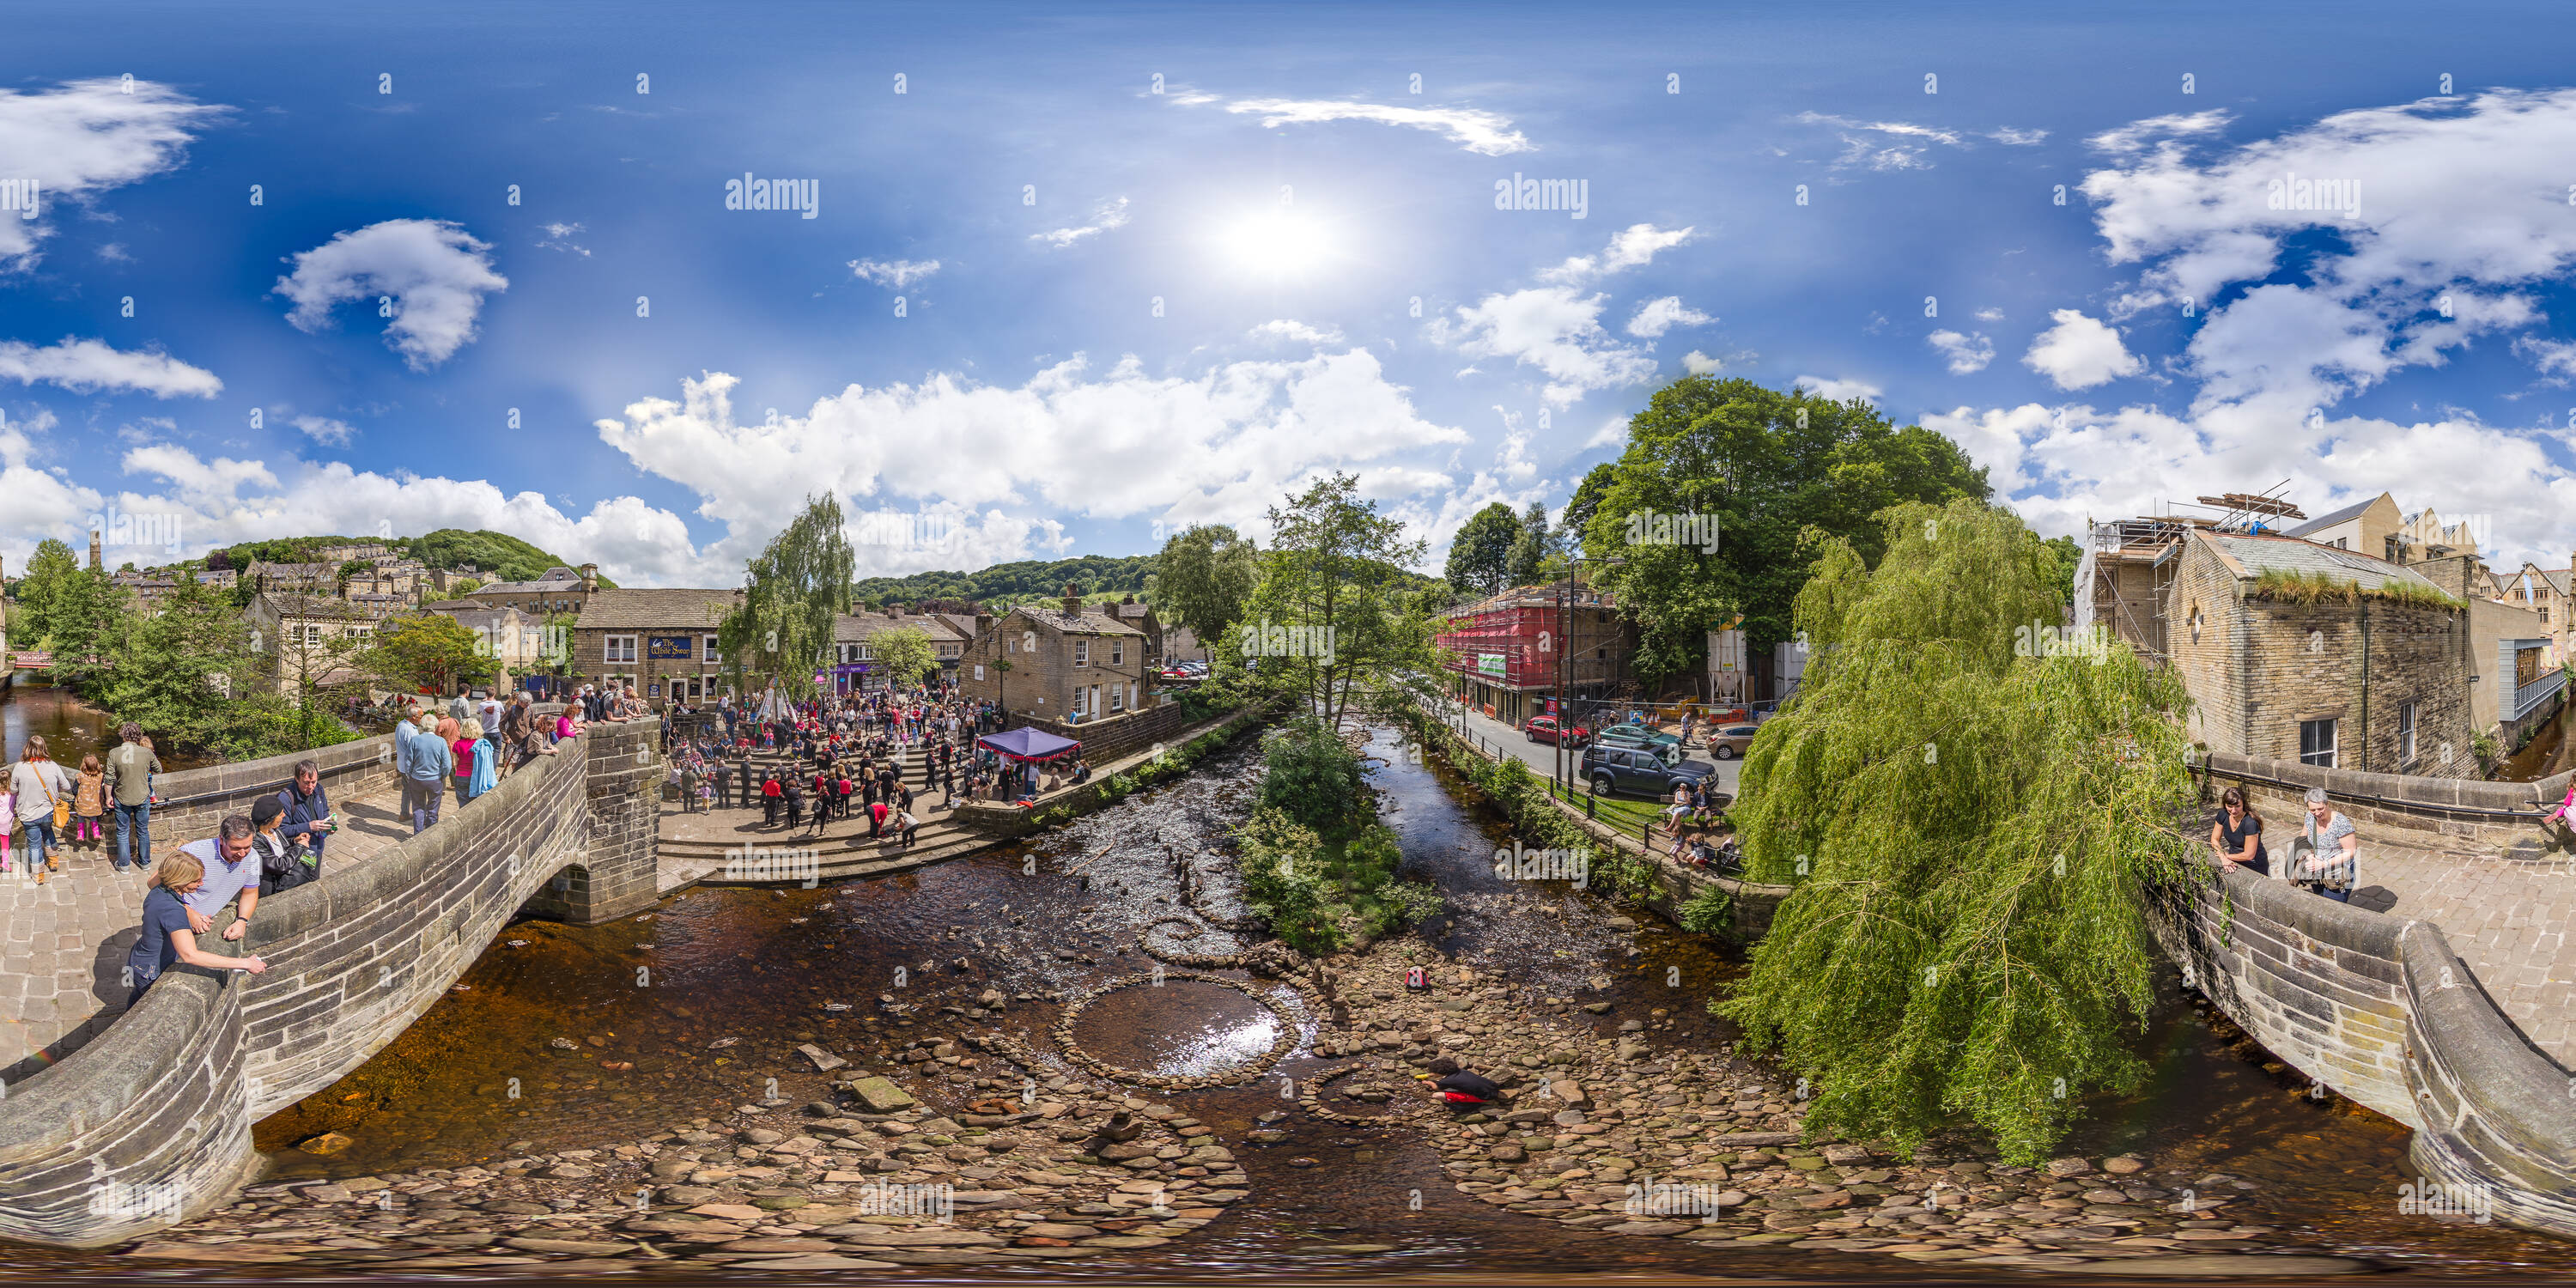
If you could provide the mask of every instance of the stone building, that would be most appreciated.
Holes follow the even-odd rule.
[[[2513,605],[2534,610],[2554,646],[2554,665],[2576,659],[2576,616],[2576,596],[2570,595],[2576,581],[2576,559],[2571,559],[2571,569],[2546,569],[2526,560],[2515,574],[2498,577],[2495,597]]]
[[[479,646],[504,671],[515,678],[529,675],[548,662],[550,652],[569,659],[571,643],[569,630],[562,631],[563,638],[549,641],[543,621],[509,606],[490,606],[475,600],[435,601],[422,605],[422,611],[449,618],[476,636]]]
[[[319,595],[288,591],[254,595],[244,615],[253,632],[254,649],[274,659],[274,688],[292,700],[308,685],[335,686],[355,683],[365,677],[356,665],[358,653],[367,647],[388,613],[373,606]]]
[[[571,668],[577,681],[631,684],[657,710],[674,700],[695,704],[721,696],[725,692],[717,636],[722,621],[743,604],[743,591],[732,589],[622,589],[589,591],[573,632]],[[584,573],[595,577],[595,566],[585,565]]]
[[[1591,720],[1590,704],[1614,697],[1636,645],[1633,627],[1619,620],[1613,599],[1587,584],[1513,587],[1472,605],[1452,610],[1433,642],[1449,678],[1449,692],[1498,720],[1517,725],[1545,712],[1561,691],[1582,720]]]
[[[2475,778],[2470,611],[2419,573],[2378,558],[2287,536],[2218,532],[2193,527],[2181,536],[2166,615],[2168,655],[2193,702],[2188,734],[2212,751],[2279,759],[2323,767],[2450,778]]]
[[[2372,498],[2336,510],[2287,529],[2285,535],[2394,562],[2399,558],[2398,543],[2409,522],[2390,495],[2384,492]]]
[[[900,607],[890,607],[883,612],[869,612],[840,616],[835,623],[835,667],[830,673],[829,691],[844,694],[878,691],[887,687],[888,677],[877,665],[871,641],[887,632],[906,629],[917,630],[927,636],[940,669],[939,679],[953,678],[962,661],[968,638],[944,614],[901,611]]]
[[[299,593],[312,595],[335,596],[340,592],[337,562],[284,563],[254,560],[243,573],[257,593]]]
[[[2491,579],[2484,564],[2471,552],[2412,563],[2409,568],[2467,605],[2471,640],[2467,657],[2472,729],[2493,735],[2506,753],[2521,746],[2526,733],[2556,713],[2564,698],[2560,654],[2545,607],[2476,594]]]
[[[577,615],[583,611],[589,596],[597,590],[597,564],[583,564],[578,571],[559,566],[551,568],[535,580],[523,582],[492,582],[476,587],[469,597],[491,606],[513,606],[534,616]]]
[[[1115,719],[1152,704],[1144,632],[1119,618],[1113,605],[1086,605],[1070,585],[1056,606],[1024,605],[997,618],[979,616],[975,636],[965,649],[960,686],[969,701],[991,701],[1008,713],[1069,724]]]

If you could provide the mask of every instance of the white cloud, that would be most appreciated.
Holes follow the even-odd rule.
[[[914,282],[925,279],[938,271],[942,264],[935,259],[925,261],[862,259],[848,262],[854,277],[893,289],[904,289]]]
[[[1129,199],[1124,196],[1096,207],[1090,223],[1084,225],[1062,228],[1031,235],[1031,240],[1044,242],[1059,249],[1069,247],[1084,239],[1125,225],[1129,219],[1127,211]]]
[[[351,426],[337,419],[308,415],[297,415],[289,422],[317,443],[328,446],[346,447],[352,442],[355,432]]]
[[[2024,129],[2012,127],[2000,127],[1984,136],[2007,146],[2024,146],[2035,145],[2045,140],[2051,132],[2045,129]]]
[[[1716,374],[1724,369],[1725,363],[1720,359],[1697,350],[1692,350],[1684,355],[1682,360],[1685,371],[1692,376],[1704,376]]]
[[[1257,339],[1274,339],[1319,346],[1345,343],[1344,334],[1336,328],[1327,327],[1319,328],[1291,319],[1275,319],[1250,329],[1249,335]]]
[[[209,371],[152,351],[120,351],[99,340],[66,338],[51,347],[37,348],[20,341],[0,341],[0,379],[14,379],[25,384],[50,383],[77,392],[140,392],[163,398],[178,396],[213,397],[222,391],[224,383]]]
[[[2560,379],[2576,377],[2576,341],[2558,342],[2526,336],[2515,339],[2511,351],[2530,362],[2545,374]]]
[[[1434,342],[1453,345],[1472,359],[1498,355],[1538,369],[1548,379],[1541,396],[1551,405],[1569,405],[1591,390],[1616,388],[1648,381],[1657,367],[1645,349],[1620,344],[1598,323],[1607,295],[1585,296],[1569,287],[1543,287],[1486,296],[1477,306],[1457,308],[1455,319],[1436,319],[1429,329]]]
[[[1497,157],[1536,149],[1503,115],[1481,109],[1408,107],[1344,101],[1265,98],[1227,101],[1223,110],[1235,114],[1258,114],[1264,128],[1343,121],[1360,121],[1438,133],[1472,153]],[[1187,106],[1214,101],[1213,96],[1195,95],[1174,100]]]
[[[573,253],[588,258],[593,252],[571,240],[575,235],[586,231],[585,225],[578,223],[552,222],[541,226],[547,237],[537,243],[539,248]]]
[[[1715,320],[1711,316],[1688,308],[1675,296],[1665,296],[1642,304],[1625,328],[1628,334],[1645,339],[1658,338],[1673,326],[1700,326]]]
[[[1692,237],[1695,228],[1661,229],[1650,223],[1639,223],[1615,233],[1600,256],[1573,257],[1540,273],[1541,280],[1553,283],[1576,285],[1621,269],[1646,265],[1662,250],[1683,244]]]
[[[0,89],[0,178],[33,180],[37,185],[37,220],[30,222],[14,211],[0,218],[0,272],[24,271],[38,262],[38,242],[52,234],[50,217],[60,202],[92,203],[100,193],[148,179],[179,167],[195,131],[219,121],[230,109],[199,103],[168,86],[151,81],[101,77],[70,82],[38,94]]]
[[[1214,521],[1255,524],[1283,492],[1331,468],[1357,469],[1377,486],[1406,473],[1401,453],[1469,441],[1464,431],[1425,421],[1366,349],[1289,361],[1235,362],[1192,376],[1153,376],[1132,356],[1095,375],[1081,356],[1045,368],[1019,387],[991,386],[942,372],[915,384],[849,388],[816,401],[803,414],[739,425],[731,407],[737,378],[722,372],[683,382],[682,399],[638,399],[617,419],[597,422],[601,438],[640,468],[698,492],[698,514],[725,524],[730,535],[712,548],[747,557],[779,522],[778,498],[823,489],[858,499],[855,508],[927,502],[970,510],[1038,505],[1097,518],[1153,517],[1176,523]],[[1416,472],[1414,486],[1446,486],[1446,476]],[[944,445],[938,453],[916,450],[927,441]]]
[[[1796,387],[1802,387],[1818,397],[1835,402],[1844,402],[1857,398],[1874,402],[1884,394],[1880,387],[1857,379],[1833,379],[1811,376],[1800,376],[1792,383]]]
[[[2055,325],[2037,336],[2022,361],[2029,368],[2049,377],[2058,388],[2069,390],[2086,388],[2140,373],[2144,362],[2127,350],[2117,330],[2074,309],[2061,309],[2051,312]]]
[[[1973,316],[1976,320],[1990,323],[2001,322],[2007,315],[1999,308],[1989,307],[1975,311]]]
[[[131,263],[135,260],[122,243],[111,242],[100,245],[95,253],[101,260],[113,263]]]
[[[323,245],[292,257],[293,273],[279,279],[273,292],[295,303],[288,320],[309,333],[327,325],[333,307],[343,302],[392,297],[394,316],[386,329],[389,347],[404,355],[410,369],[421,372],[442,363],[475,337],[475,325],[484,294],[506,290],[508,282],[493,270],[486,246],[453,222],[400,218],[340,233]]]
[[[1994,358],[1995,348],[1991,340],[1982,333],[1965,334],[1947,329],[1932,332],[1926,340],[1947,359],[1949,370],[1955,374],[1970,374],[1983,370]]]
[[[1626,443],[1628,436],[1629,417],[1619,416],[1608,420],[1581,444],[1583,450],[1593,450],[1605,447],[1621,446]]]
[[[1808,111],[1792,119],[1802,124],[1820,124],[1843,130],[1859,131],[1908,138],[1918,138],[1956,147],[1963,142],[1962,136],[1954,131],[1896,121],[1861,121],[1841,116]]]
[[[2144,153],[2149,147],[2172,148],[2181,146],[2181,140],[2197,139],[2217,134],[2231,121],[2231,115],[2221,108],[2196,113],[2165,115],[2144,119],[2099,133],[2088,140],[2089,147],[2116,157],[2133,157]]]

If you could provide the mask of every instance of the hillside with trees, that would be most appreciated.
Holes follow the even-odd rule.
[[[480,580],[532,581],[554,566],[577,567],[575,563],[507,534],[486,530],[440,529],[415,538],[384,538],[337,536],[307,536],[240,543],[219,551],[224,561],[210,559],[200,566],[246,569],[253,560],[288,563],[317,561],[319,550],[332,546],[376,544],[418,560],[430,568],[452,571],[471,566]],[[604,574],[599,582],[602,589],[617,589],[616,583]]]

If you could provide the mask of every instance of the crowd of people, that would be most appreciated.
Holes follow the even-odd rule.
[[[977,742],[979,734],[1001,727],[1001,715],[990,703],[970,704],[947,689],[923,688],[739,705],[729,696],[706,709],[707,720],[686,719],[700,710],[682,705],[664,726],[664,746],[670,765],[666,782],[685,812],[726,808],[760,808],[763,826],[821,833],[830,822],[865,817],[868,838],[910,846],[930,805],[915,798],[936,793],[938,808],[952,811],[961,800],[1019,799],[1037,786],[1023,766],[1011,764]],[[1067,772],[1087,778],[1087,768],[1075,764]]]

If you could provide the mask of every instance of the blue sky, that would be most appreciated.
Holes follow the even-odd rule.
[[[809,490],[836,490],[857,514],[866,572],[1153,549],[1172,526],[1213,519],[1260,531],[1262,508],[1320,470],[1347,469],[1434,544],[1486,502],[1559,504],[1656,386],[1696,369],[1858,395],[1957,437],[2044,534],[2214,491],[2286,489],[2313,514],[2379,491],[2480,523],[2492,561],[2565,563],[2576,540],[2576,349],[2563,322],[2576,246],[2576,106],[2566,25],[2537,5],[2438,15],[2393,5],[1924,6],[1102,6],[626,5],[15,6],[0,108],[0,180],[36,180],[36,219],[0,211],[0,548],[14,570],[46,535],[79,544],[94,513],[177,516],[185,552],[263,535],[498,527],[637,584],[727,584]],[[810,180],[815,213],[726,209],[727,179]],[[1496,210],[1496,181],[1580,180],[1584,210]],[[2318,209],[2272,209],[2270,183],[2326,179]]]

